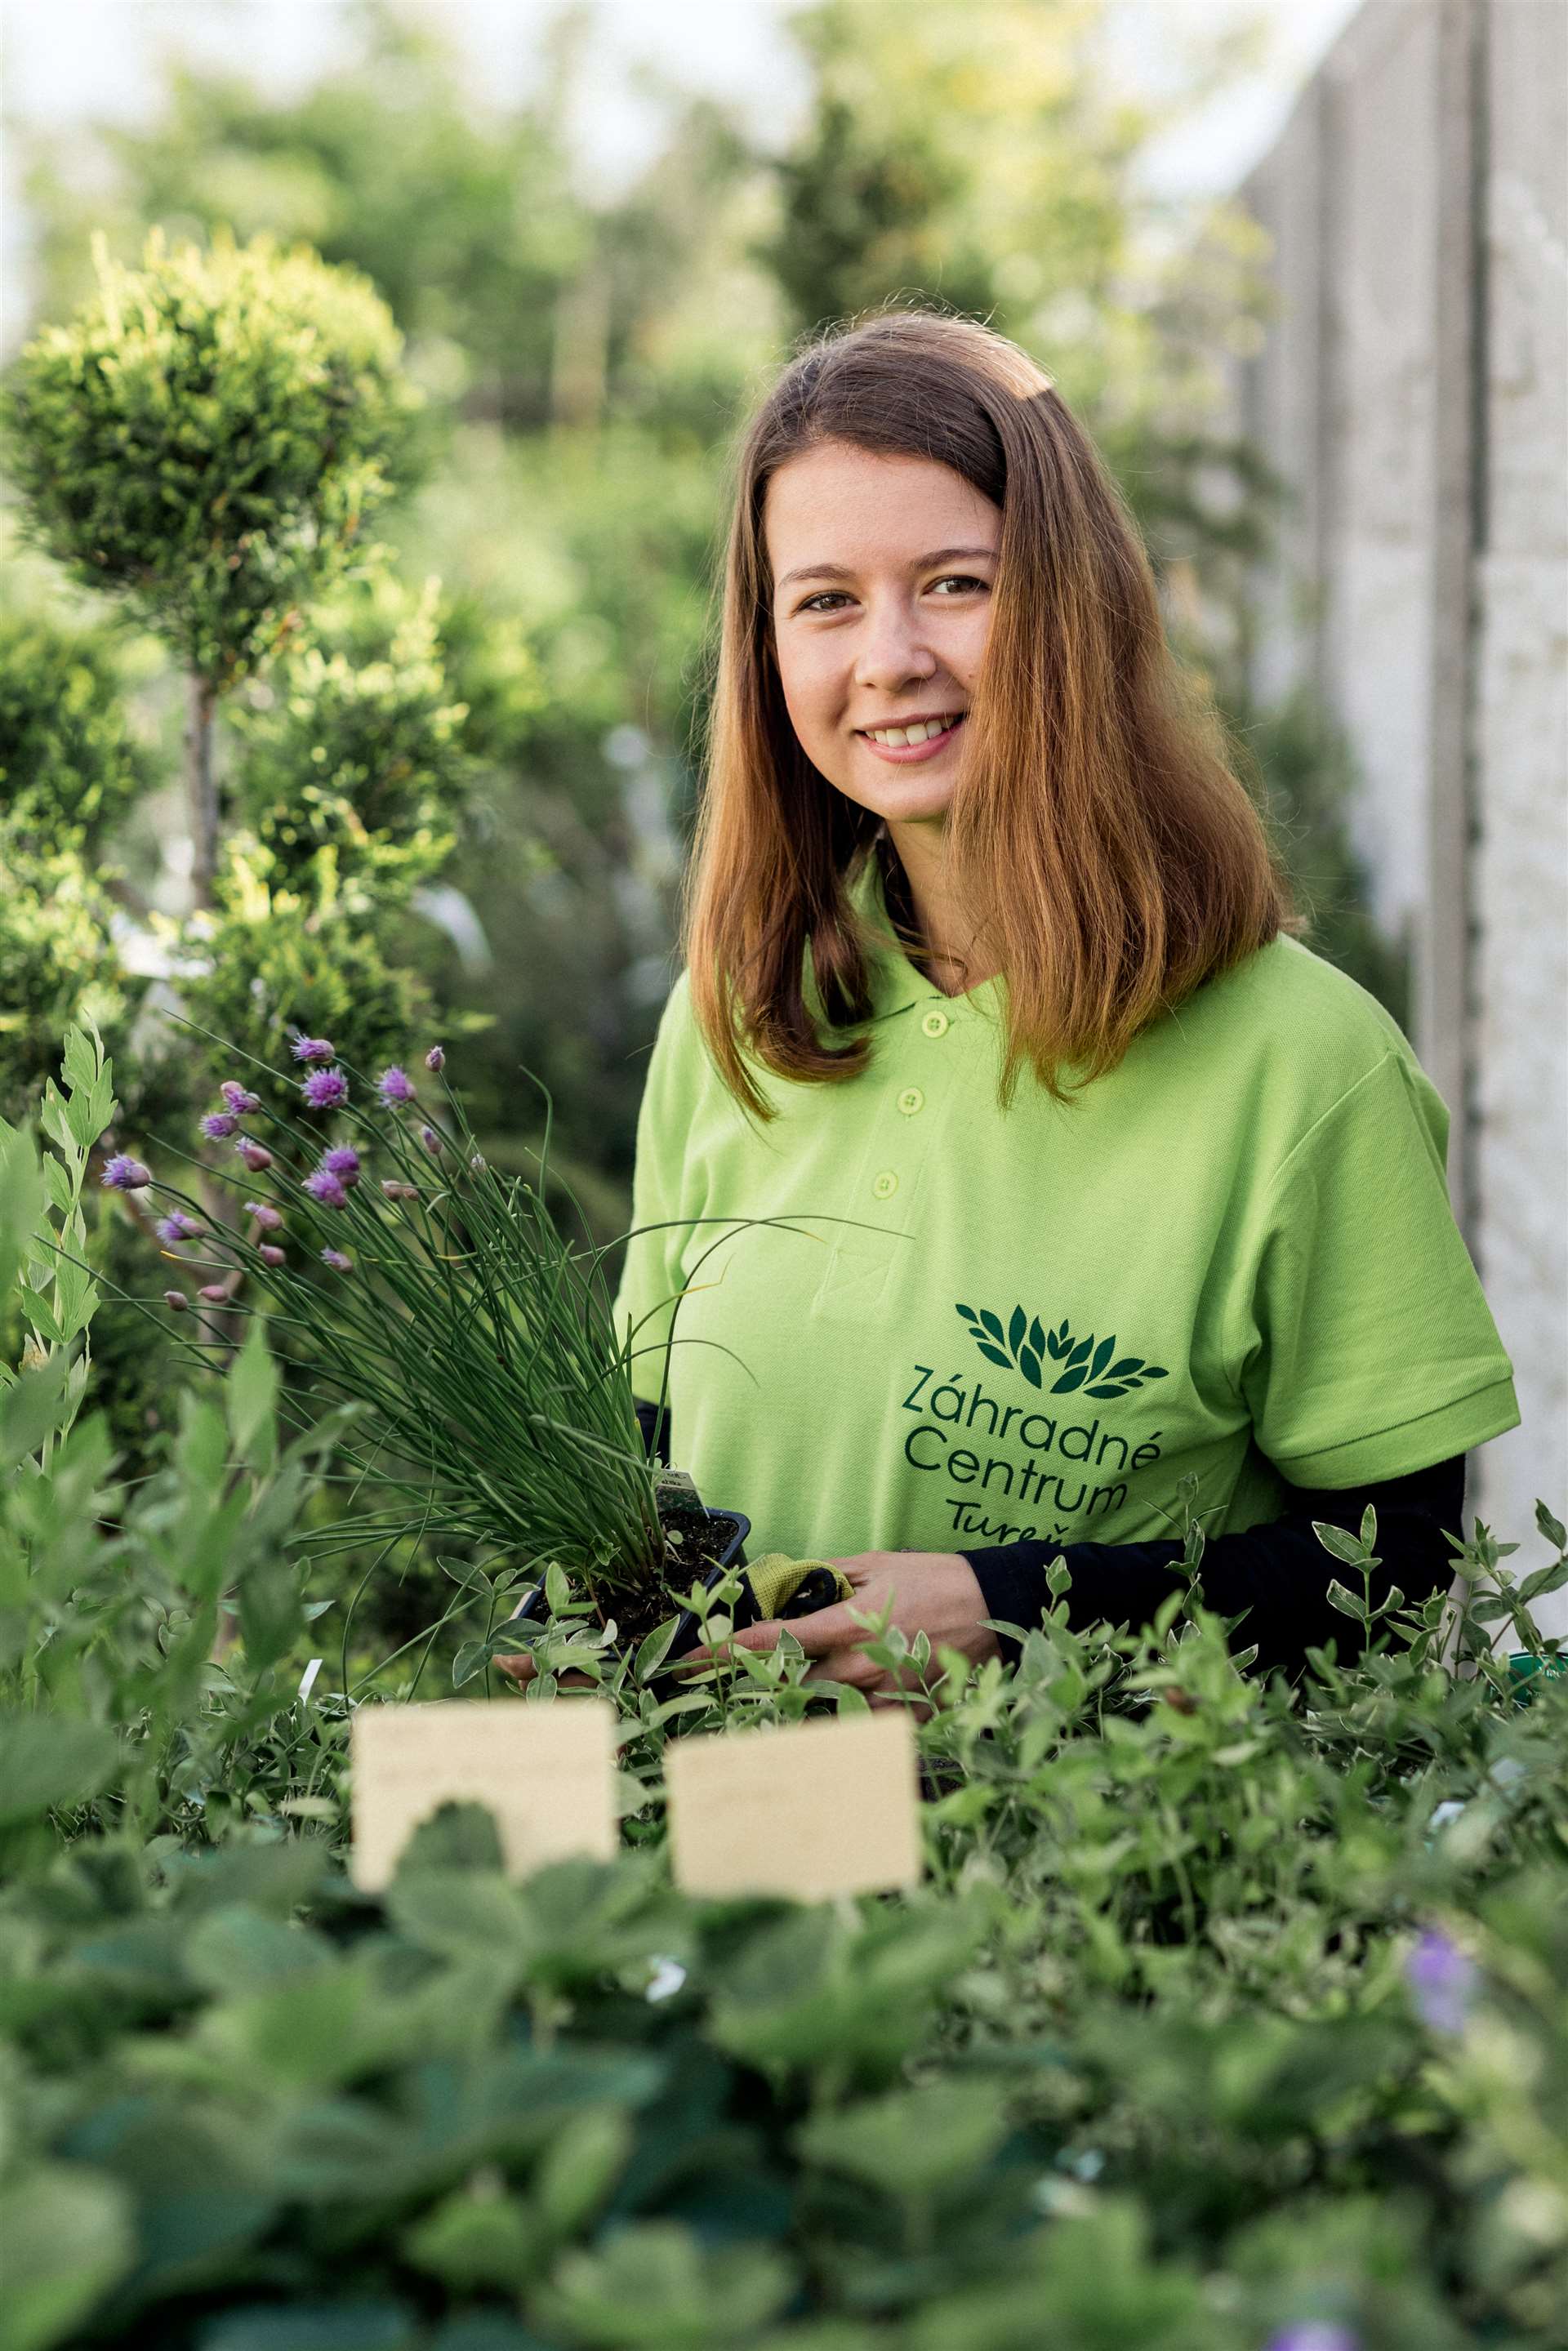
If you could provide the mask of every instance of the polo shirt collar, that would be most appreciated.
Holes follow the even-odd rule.
[[[951,1019],[962,1019],[982,1010],[982,998],[988,1003],[997,986],[994,978],[956,996],[949,996],[911,963],[899,944],[886,905],[878,861],[873,854],[847,891],[852,904],[864,915],[880,939],[872,971],[873,1020],[877,1022],[916,1007],[935,1003],[944,1008]]]

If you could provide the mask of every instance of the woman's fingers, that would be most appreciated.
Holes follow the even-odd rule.
[[[768,1620],[731,1634],[720,1647],[742,1647],[764,1653],[777,1648],[782,1633],[788,1629],[809,1656],[823,1656],[863,1636],[864,1629],[850,1615],[851,1604],[840,1603],[795,1620]],[[705,1645],[671,1662],[673,1667],[712,1662],[713,1647]]]

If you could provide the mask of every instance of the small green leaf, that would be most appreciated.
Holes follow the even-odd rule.
[[[69,1175],[54,1153],[45,1155],[42,1163],[43,1177],[51,1207],[63,1217],[68,1214],[72,1206],[73,1192]]]
[[[61,1068],[68,1085],[70,1089],[90,1092],[98,1079],[99,1060],[82,1028],[73,1020],[67,1028],[62,1049]]]
[[[1009,1326],[1009,1344],[1011,1353],[1016,1357],[1027,1335],[1028,1319],[1022,1307],[1019,1304],[1013,1311]]]
[[[1095,1350],[1090,1367],[1090,1377],[1098,1379],[1105,1371],[1114,1353],[1116,1342],[1113,1334],[1103,1340]]]
[[[470,1641],[460,1646],[454,1659],[452,1670],[453,1686],[460,1688],[482,1673],[495,1653],[487,1641]]]
[[[1015,1367],[1011,1357],[1003,1351],[982,1341],[978,1341],[979,1350],[987,1359],[1005,1368],[1011,1369]]]
[[[672,1617],[653,1629],[641,1643],[637,1651],[634,1667],[634,1680],[644,1680],[663,1664],[675,1634],[678,1619]]]
[[[1047,1341],[1045,1332],[1040,1319],[1037,1315],[1031,1321],[1029,1332],[1029,1345],[1037,1357],[1044,1354],[1047,1350]]]
[[[110,1728],[75,1716],[13,1712],[0,1718],[0,1825],[34,1819],[56,1806],[82,1803],[99,1792],[113,1776],[120,1755],[118,1739]]]
[[[490,1809],[481,1802],[449,1800],[416,1826],[397,1865],[400,1879],[430,1870],[497,1872],[505,1867],[497,1823]]]
[[[0,1399],[0,1472],[9,1471],[34,1454],[63,1419],[63,1394],[70,1359],[63,1353],[56,1353],[44,1364],[21,1374]]]
[[[0,2337],[8,2351],[40,2351],[77,2335],[77,2327],[109,2288],[135,2262],[137,2247],[128,2193],[106,2174],[78,2163],[61,2167],[35,2160],[32,2168],[14,2179],[0,2194],[0,2246],[4,2247],[5,2308],[0,2322]]]
[[[1082,1385],[1087,1375],[1085,1366],[1081,1365],[1075,1369],[1069,1368],[1053,1384],[1051,1393],[1055,1394],[1070,1393]]]
[[[275,1440],[274,1416],[279,1384],[278,1372],[268,1350],[263,1321],[257,1316],[252,1318],[246,1340],[233,1364],[225,1384],[228,1426],[236,1454],[261,1468],[270,1460]]]
[[[1568,1583],[1568,1557],[1563,1557],[1526,1577],[1519,1588],[1517,1597],[1521,1605],[1526,1605],[1536,1598],[1554,1593]]]
[[[52,1346],[62,1345],[64,1335],[51,1305],[36,1289],[24,1289],[22,1295],[22,1309],[27,1322],[37,1336]],[[44,1282],[50,1279],[47,1271],[43,1271],[37,1277]]]
[[[1330,1604],[1341,1613],[1355,1619],[1364,1625],[1368,1619],[1368,1610],[1363,1599],[1350,1593],[1343,1584],[1335,1580],[1331,1582],[1326,1595]]]
[[[569,1578],[558,1562],[551,1560],[546,1564],[544,1579],[548,1609],[552,1615],[559,1615],[566,1610],[571,1600],[571,1589]]]
[[[297,1572],[286,1557],[272,1555],[251,1562],[239,1580],[238,1613],[247,1661],[258,1672],[276,1663],[291,1646],[303,1629]]]
[[[984,1327],[998,1345],[1005,1344],[1005,1335],[999,1318],[988,1310],[982,1310],[979,1320]]]
[[[1354,1565],[1362,1563],[1363,1545],[1343,1530],[1323,1522],[1312,1521],[1313,1530],[1322,1544],[1338,1560]]]
[[[30,1133],[8,1128],[0,1138],[0,1298],[8,1292],[45,1210],[44,1186],[36,1144]]]
[[[1038,1389],[1042,1385],[1041,1367],[1039,1356],[1031,1348],[1025,1346],[1019,1353],[1018,1367],[1028,1383]]]
[[[1538,1499],[1535,1507],[1537,1528],[1543,1537],[1562,1551],[1568,1542],[1568,1530],[1549,1511],[1544,1503]]]

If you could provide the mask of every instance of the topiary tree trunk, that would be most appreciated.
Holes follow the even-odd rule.
[[[187,718],[185,733],[187,801],[193,845],[192,887],[195,904],[204,907],[213,904],[220,841],[220,813],[214,766],[214,736],[217,693],[211,682],[193,673],[187,679]]]

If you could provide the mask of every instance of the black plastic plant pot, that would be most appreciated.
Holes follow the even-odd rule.
[[[727,1530],[716,1560],[698,1578],[704,1591],[713,1592],[733,1563],[744,1566],[744,1541],[751,1527],[748,1518],[736,1511],[710,1508],[684,1494],[681,1498],[681,1510],[709,1522],[716,1531]],[[698,1646],[702,1630],[695,1610],[682,1609],[666,1657],[680,1656]],[[542,1582],[531,1587],[508,1621],[544,1624],[548,1614],[545,1587]],[[733,1620],[736,1629],[760,1620],[748,1582],[743,1583],[736,1603]],[[631,1641],[622,1654],[629,1654],[638,1644]]]

